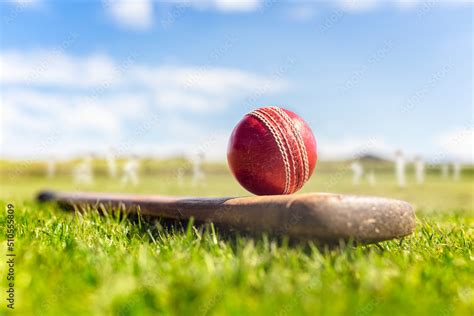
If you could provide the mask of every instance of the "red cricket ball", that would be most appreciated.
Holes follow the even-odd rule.
[[[312,174],[317,160],[316,141],[310,128],[304,120],[294,113],[288,110],[271,106],[257,109],[245,115],[233,130],[228,146],[227,158],[231,171],[241,185],[249,191],[257,195],[291,194],[301,189],[308,180]]]

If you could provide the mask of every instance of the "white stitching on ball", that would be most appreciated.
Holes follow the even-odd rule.
[[[285,169],[285,188],[283,194],[289,194],[290,171],[290,167],[286,151],[282,143],[281,137],[278,134],[278,133],[272,125],[263,114],[258,111],[260,110],[254,110],[248,114],[255,117],[261,121],[269,130],[274,138],[276,142],[283,160]]]
[[[275,114],[277,118],[279,117],[278,113],[271,107],[263,108],[259,110],[267,115],[267,116],[279,130],[285,141],[286,145],[285,150],[290,157],[293,165],[293,173],[290,173],[289,180],[289,187],[288,191],[293,192],[291,184],[294,183],[294,188],[298,188],[298,183],[296,183],[296,177],[297,171],[296,166],[297,166],[295,158],[295,154],[293,150],[289,140],[287,136],[288,134],[287,128],[275,119],[271,114]]]
[[[300,151],[302,154],[303,159],[304,163],[304,182],[308,181],[309,177],[309,162],[306,147],[299,131],[296,127],[293,121],[286,112],[284,112],[281,108],[277,107],[270,107],[272,108],[282,115],[283,118],[288,122],[292,129],[295,136],[296,136],[299,146]]]

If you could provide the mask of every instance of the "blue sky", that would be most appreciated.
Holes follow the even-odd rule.
[[[113,0],[70,2],[38,0],[4,2],[0,4],[1,18],[2,149],[2,156],[38,158],[104,152],[110,147],[120,154],[138,153],[155,155],[192,154],[203,149],[211,159],[224,159],[227,139],[233,127],[242,116],[253,108],[268,105],[279,105],[297,112],[310,124],[317,139],[321,159],[347,158],[363,151],[389,155],[401,148],[409,158],[421,154],[428,160],[473,160],[472,48],[473,34],[473,5],[462,1],[377,1],[287,2],[272,0],[158,2]]]

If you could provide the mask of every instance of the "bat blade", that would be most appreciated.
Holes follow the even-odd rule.
[[[362,243],[371,243],[409,235],[413,232],[415,225],[415,218],[412,206],[404,201],[375,197],[322,193],[313,193],[297,195],[286,195],[218,198],[198,198],[174,197],[96,193],[73,193],[44,191],[37,196],[39,201],[55,201],[64,206],[78,206],[104,204],[114,206],[122,205],[131,212],[136,212],[138,206],[142,215],[181,220],[193,218],[198,221],[209,222],[245,232],[256,233],[267,233],[271,235],[286,236],[296,240],[312,240],[319,243],[333,244],[342,241],[352,240]]]

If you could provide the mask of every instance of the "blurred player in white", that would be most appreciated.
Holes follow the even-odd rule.
[[[130,182],[133,186],[137,186],[139,183],[138,172],[140,165],[138,158],[139,157],[133,156],[128,160],[126,161],[123,167],[123,172],[122,181],[121,179],[122,186],[127,186]]]
[[[462,167],[460,161],[455,161],[453,164],[453,177],[454,181],[459,181],[460,179],[461,173],[461,169]]]
[[[395,154],[395,169],[397,181],[397,185],[400,187],[405,187],[406,185],[405,170],[405,165],[406,165],[404,156],[401,150],[397,150]]]
[[[376,179],[374,170],[371,170],[369,174],[368,175],[368,181],[369,185],[373,187],[374,186],[376,185]]]
[[[415,175],[417,184],[423,184],[425,179],[425,164],[423,160],[420,156],[416,156],[415,159],[414,163],[415,169]]]
[[[56,172],[56,160],[52,157],[50,157],[47,162],[47,177],[49,178],[53,178],[55,176]]]
[[[75,167],[74,172],[74,182],[77,184],[92,184],[93,182],[92,158],[89,154],[83,158],[83,160]]]
[[[204,159],[204,155],[202,152],[192,159],[193,171],[192,186],[197,186],[203,184],[205,180],[205,175],[201,169],[201,165]]]
[[[113,150],[114,149],[109,149],[106,155],[106,160],[109,176],[112,178],[116,178],[117,174],[117,167],[115,154]]]
[[[363,167],[359,161],[355,161],[351,163],[351,169],[353,173],[353,185],[358,185],[360,182],[360,180],[363,175],[364,171],[363,172]]]

